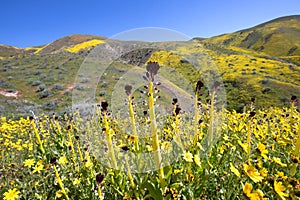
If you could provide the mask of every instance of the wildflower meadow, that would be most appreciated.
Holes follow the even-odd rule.
[[[297,97],[291,97],[290,106],[282,108],[274,107],[256,109],[254,97],[244,108],[243,112],[216,108],[214,99],[218,94],[219,83],[214,83],[209,101],[202,101],[201,96],[204,84],[199,80],[195,86],[195,104],[193,113],[184,112],[176,97],[169,104],[171,111],[167,116],[159,116],[157,113],[160,102],[159,93],[154,92],[162,86],[154,80],[160,68],[156,62],[149,62],[146,67],[145,82],[145,100],[143,109],[139,109],[130,84],[126,85],[123,92],[127,95],[125,107],[128,111],[128,118],[120,119],[111,112],[109,102],[103,101],[99,103],[93,116],[87,117],[75,112],[62,115],[39,115],[35,113],[25,118],[13,119],[0,117],[0,200],[28,199],[144,199],[248,199],[252,200],[273,199],[300,199],[300,175],[299,171],[300,135],[300,114],[297,108]],[[217,116],[221,119],[219,126],[215,127]],[[142,137],[137,133],[142,131],[146,133]],[[123,130],[124,126],[131,128]]]

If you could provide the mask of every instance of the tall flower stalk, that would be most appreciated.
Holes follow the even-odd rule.
[[[291,99],[290,117],[290,126],[291,128],[294,124],[294,112],[295,106],[297,102],[298,101],[296,96],[292,96]],[[296,138],[297,136],[296,143],[296,144],[294,152],[293,152],[295,157],[297,158],[299,156],[300,150],[300,122],[298,125],[298,133],[296,133]],[[293,176],[297,173],[297,171],[298,163],[292,163],[290,166],[290,175]]]
[[[125,93],[126,93],[128,97],[128,101],[129,111],[131,122],[133,133],[133,134],[135,138],[134,143],[136,152],[137,151],[139,151],[138,140],[137,130],[136,128],[134,112],[133,107],[133,103],[132,99],[133,99],[131,95],[132,91],[132,86],[128,85],[126,85],[125,88]]]
[[[161,166],[162,158],[160,150],[159,141],[157,130],[156,116],[155,115],[154,96],[153,92],[154,86],[154,78],[158,71],[160,67],[157,62],[149,62],[146,67],[147,73],[146,71],[146,76],[145,78],[149,81],[148,92],[148,103],[149,107],[150,123],[150,129],[152,137],[152,143],[156,168],[159,169],[159,175],[160,181],[163,187],[165,186],[164,173],[163,169]]]
[[[213,88],[211,98],[211,103],[209,113],[209,130],[207,138],[207,139],[209,145],[212,141],[214,132],[213,126],[214,120],[214,105],[216,92],[220,84],[218,81],[216,81],[213,86]]]
[[[55,172],[55,178],[56,176],[57,182],[58,184],[61,189],[62,192],[67,200],[71,199],[69,198],[64,186],[64,185],[61,179],[55,164],[54,165],[53,167]]]
[[[107,111],[108,103],[106,102],[102,102],[101,105],[103,113],[103,119],[105,130],[105,136],[107,141],[108,149],[108,154],[112,163],[112,167],[115,169],[118,169],[118,165],[117,164],[115,155],[113,146],[112,139],[113,131],[110,129],[107,117]]]
[[[37,123],[35,120],[36,123],[32,123],[33,128],[34,132],[35,135],[39,145],[39,149],[40,149],[43,155],[45,152],[43,145],[43,143],[40,137],[38,128]]]
[[[251,148],[251,132],[252,132],[251,128],[253,121],[253,119],[256,113],[253,111],[251,111],[250,114],[250,119],[248,123],[248,128],[247,139],[248,147],[247,151],[248,157],[248,163],[250,166],[250,162]]]
[[[179,127],[180,113],[181,109],[178,104],[178,100],[179,99],[175,98],[173,100],[173,110],[174,122],[175,136],[174,140],[175,140],[182,150],[183,152],[184,150],[181,139],[179,132]]]
[[[292,96],[291,99],[291,109],[290,120],[291,126],[294,125],[293,114],[294,116],[294,110],[297,102],[297,98],[296,96]],[[300,150],[300,122],[298,125],[298,134],[296,144],[294,155],[297,156],[295,157],[299,156]]]
[[[194,136],[195,134],[194,141],[194,145],[196,145],[199,139],[198,124],[199,126],[199,101],[198,103],[199,99],[198,100],[199,96],[199,93],[200,89],[204,86],[203,82],[199,81],[198,81],[196,85],[195,95],[194,110]]]

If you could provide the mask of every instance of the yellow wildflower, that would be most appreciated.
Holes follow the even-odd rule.
[[[25,167],[29,167],[29,168],[34,165],[35,161],[34,159],[26,159],[23,163]]]
[[[268,170],[265,168],[261,168],[263,169],[259,169],[261,170],[259,171],[261,176],[266,177],[268,174]]]
[[[267,160],[268,159],[267,154],[268,154],[268,150],[267,150],[265,145],[259,142],[258,145],[258,147],[257,147],[262,157]]]
[[[81,181],[80,178],[75,178],[74,182],[73,180],[73,185],[77,185],[80,184]]]
[[[286,180],[288,177],[284,175],[284,172],[279,172],[275,175],[277,178],[280,177],[284,180]]]
[[[226,141],[230,140],[229,139],[229,137],[225,134],[224,133],[223,139]]]
[[[62,197],[63,193],[61,190],[57,190],[59,191],[56,191],[56,197],[58,198]]]
[[[201,167],[201,164],[200,157],[195,155],[194,158],[194,160],[197,166]]]
[[[288,165],[283,163],[282,163],[280,159],[280,158],[275,157],[274,156],[273,161],[278,164],[282,167],[286,167]]]
[[[150,151],[148,152],[153,151],[153,149],[150,145],[146,145],[147,152],[148,151]]]
[[[255,183],[260,182],[263,180],[263,176],[261,176],[261,175],[257,170],[256,168],[250,165],[244,164],[243,165],[244,170],[246,173]]]
[[[260,157],[259,159],[258,157],[257,161],[257,165],[260,169],[261,168],[263,167],[263,163]]]
[[[138,138],[136,136],[132,135],[131,134],[128,138],[129,141],[133,143],[137,141]],[[112,135],[114,134],[113,132]]]
[[[240,177],[240,173],[236,167],[235,169],[235,167],[230,161],[230,169],[236,176]]]
[[[28,150],[31,151],[33,150],[33,143],[30,143],[28,146]]]
[[[4,200],[11,200],[18,199],[19,197],[19,193],[21,192],[16,189],[18,188],[13,188],[15,189],[10,189],[6,192],[4,194]]]
[[[244,186],[243,184],[243,189],[244,195],[245,193],[247,197],[249,197],[251,193],[253,187],[252,186],[250,183],[246,182]]]
[[[67,147],[71,146],[71,143],[68,141],[65,142],[65,143]]]
[[[43,165],[41,164],[37,164],[32,168],[35,169],[31,172],[33,173],[37,172],[40,173],[43,169]]]
[[[246,182],[244,186],[243,184],[243,191],[246,196],[251,200],[266,200],[266,198],[263,198],[264,195],[262,191],[258,189],[256,190],[252,193],[253,186],[250,183]]]
[[[225,145],[221,145],[219,148],[220,154],[223,154],[224,152],[227,148]]]
[[[185,152],[185,154],[183,156],[184,160],[186,160],[188,162],[193,162],[193,155],[189,152]]]
[[[286,197],[290,196],[286,193],[283,192],[286,190],[285,186],[282,185],[282,182],[280,182],[274,181],[274,189],[276,193],[280,196],[282,200],[285,200],[285,196]]]
[[[93,163],[89,160],[87,160],[86,164],[85,162],[85,167],[88,168],[92,167],[93,165]]]
[[[238,139],[238,143],[248,155],[250,152],[249,153],[248,143],[243,143],[239,140]]]
[[[173,151],[172,150],[172,143],[168,142],[163,142],[161,145],[161,149],[166,151],[167,152]]]
[[[253,192],[255,193],[251,193],[249,198],[251,199],[249,200],[266,200],[267,198],[262,197],[264,196],[263,192],[259,189],[258,189]]]
[[[68,161],[66,157],[67,156],[63,156],[59,158],[58,163],[62,165],[67,164]]]
[[[198,141],[197,144],[196,144],[199,149],[202,150],[203,150],[203,147],[202,146]]]
[[[174,174],[178,174],[183,172],[183,169],[177,170],[179,169],[175,169],[174,172]]]

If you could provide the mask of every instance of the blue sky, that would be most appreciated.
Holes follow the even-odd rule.
[[[77,33],[82,34],[90,34],[110,37],[121,32],[136,28],[149,27],[158,27],[172,29],[183,33],[191,37],[209,37],[231,32],[250,27],[269,20],[282,16],[300,14],[300,0],[294,0],[214,0],[150,0],[146,1],[142,0],[87,0],[83,1],[69,0],[4,0],[0,2],[0,21],[1,19],[0,44],[23,47],[46,44],[64,36]]]

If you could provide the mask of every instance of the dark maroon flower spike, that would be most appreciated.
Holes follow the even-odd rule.
[[[173,98],[173,100],[172,105],[176,105],[178,103],[178,99],[177,98]]]
[[[252,118],[254,117],[256,113],[253,111],[251,111],[249,117]]]
[[[196,86],[196,92],[199,92],[204,85],[205,84],[201,81],[197,81]]]
[[[291,98],[291,102],[294,104],[296,104],[298,100],[296,96],[294,94]]]
[[[132,92],[132,86],[130,85],[126,85],[125,88],[125,93],[128,95],[126,96],[130,96]]]
[[[56,158],[54,157],[50,159],[50,164],[51,164],[55,165],[56,163]]]
[[[216,92],[218,89],[220,85],[220,82],[216,81],[215,82],[213,86],[213,90]]]
[[[176,107],[174,111],[174,116],[178,116],[181,110],[181,109],[177,104]]]
[[[104,179],[104,175],[100,173],[96,175],[96,181],[99,186],[103,181]]]
[[[102,101],[104,102],[101,102],[101,105],[102,111],[107,111],[108,107],[108,103],[106,101]]]
[[[146,68],[147,71],[146,74],[147,79],[151,81],[154,81],[155,74],[156,76],[160,67],[157,62],[148,62]]]
[[[126,152],[130,149],[129,148],[128,146],[124,146],[120,148],[122,149],[122,150]]]

